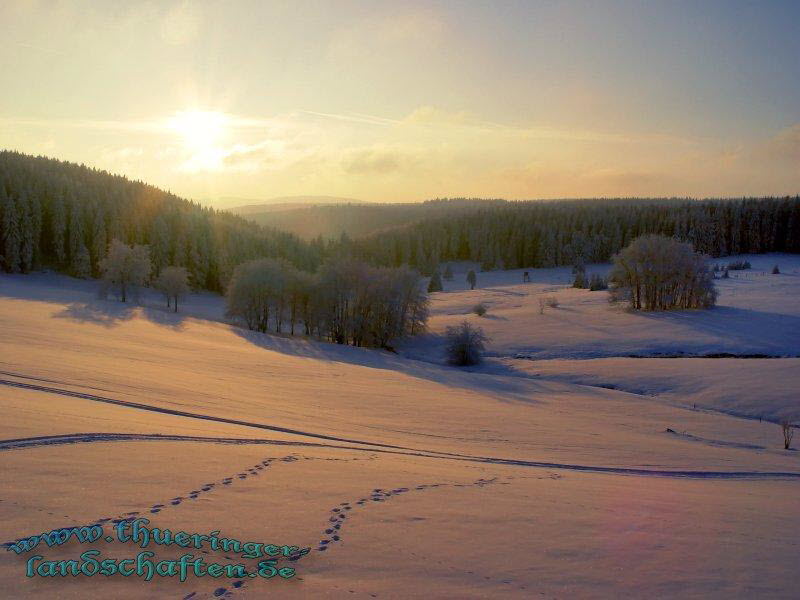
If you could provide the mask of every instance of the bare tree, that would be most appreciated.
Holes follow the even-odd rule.
[[[172,304],[174,307],[174,312],[178,312],[178,303],[189,291],[188,276],[188,271],[185,267],[169,266],[161,271],[155,283],[155,287],[165,296],[168,309]]]
[[[472,326],[466,320],[456,326],[448,326],[445,333],[446,343],[446,355],[451,365],[466,366],[478,364],[482,361],[482,353],[485,349],[485,344],[489,341],[482,328]]]
[[[228,315],[243,319],[249,329],[265,332],[269,329],[270,316],[275,316],[276,329],[280,327],[281,317],[275,315],[282,310],[285,302],[285,269],[286,263],[277,259],[257,259],[237,266],[229,284],[226,298]]]
[[[612,300],[629,302],[631,309],[653,311],[679,308],[708,308],[715,304],[717,296],[712,272],[708,267],[704,256],[694,252],[692,246],[664,236],[648,235],[638,238],[614,257],[614,266],[609,277]]]
[[[781,423],[784,442],[784,448],[788,450],[790,447],[794,434],[794,427],[787,419]]]
[[[139,287],[145,284],[150,276],[151,266],[148,246],[138,245],[128,246],[115,238],[111,243],[107,256],[99,263],[105,285],[116,291],[119,298],[122,302],[126,302],[131,293],[136,294]]]
[[[306,335],[316,335],[337,343],[388,348],[393,339],[419,333],[424,330],[428,315],[428,301],[419,273],[406,268],[377,268],[349,259],[330,260],[314,275],[298,271],[284,260],[260,259],[239,265],[235,270],[227,291],[227,315],[244,320],[248,328],[264,332],[270,330],[272,323],[276,332],[282,332],[284,318],[289,317],[291,335],[295,333],[296,321],[303,320]]]

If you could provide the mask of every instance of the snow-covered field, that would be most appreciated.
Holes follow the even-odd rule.
[[[442,293],[433,294],[429,336],[405,344],[404,355],[443,363],[443,330],[465,319],[483,328],[490,340],[483,372],[505,373],[616,389],[669,403],[776,421],[786,418],[800,419],[800,256],[770,254],[729,257],[715,261],[721,265],[736,260],[750,260],[753,269],[730,272],[730,279],[717,279],[718,305],[712,310],[657,313],[631,313],[623,306],[609,305],[607,292],[571,288],[571,269],[530,269],[531,283],[521,283],[523,271],[478,272],[478,288],[468,291],[461,268]],[[539,298],[556,298],[559,307],[540,310]],[[479,302],[488,307],[487,315],[479,317],[470,311]],[[589,265],[586,272],[607,273],[608,265]],[[778,264],[782,274],[771,275],[772,266]],[[727,354],[749,358],[724,358]]]
[[[145,516],[156,526],[313,548],[310,554],[293,563],[298,577],[287,581],[159,578],[147,584],[134,577],[25,578],[25,557],[0,552],[0,588],[8,598],[144,598],[567,598],[793,598],[800,585],[795,531],[800,523],[800,454],[783,450],[777,424],[727,415],[723,411],[778,418],[797,408],[798,359],[631,358],[627,355],[720,353],[800,356],[799,257],[752,257],[754,270],[720,283],[720,306],[711,311],[638,316],[608,305],[604,293],[568,289],[569,269],[531,270],[532,284],[521,284],[521,272],[478,273],[479,290],[464,290],[462,273],[433,299],[432,334],[405,346],[400,355],[251,333],[225,323],[221,299],[212,295],[192,296],[178,315],[166,311],[152,295],[139,308],[95,299],[93,284],[50,275],[0,276],[0,456],[3,466],[0,541],[98,520]],[[490,305],[487,317],[466,316],[488,330],[492,359],[481,369],[465,371],[442,365],[438,332],[461,319],[478,300]],[[86,548],[74,543],[38,551],[49,559],[75,557]],[[138,551],[128,545],[99,543],[102,552],[125,559]],[[538,296],[556,296],[560,306],[539,315]],[[230,553],[212,551],[205,559],[253,564]],[[760,275],[777,262],[785,275]],[[182,553],[156,547],[159,557]]]
[[[730,279],[717,279],[718,305],[713,310],[631,314],[622,306],[609,305],[607,292],[571,288],[572,277],[569,268],[530,270],[532,283],[522,283],[522,270],[478,273],[478,287],[471,291],[465,288],[463,273],[457,272],[452,282],[445,282],[445,291],[431,296],[431,332],[440,333],[447,326],[466,319],[480,324],[491,339],[489,355],[549,359],[578,359],[616,356],[701,355],[721,353],[800,357],[800,256],[769,254],[718,259],[719,263],[748,258],[754,267],[746,271],[731,271]],[[558,308],[547,308],[540,315],[539,298],[556,298]],[[481,301],[488,307],[488,312],[482,319],[470,312]],[[587,273],[608,271],[608,265],[588,265]],[[430,340],[418,340],[420,351],[431,352]],[[781,267],[782,275],[768,274],[775,263]],[[416,344],[409,344],[409,353]]]

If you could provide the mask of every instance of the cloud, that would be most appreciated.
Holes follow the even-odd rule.
[[[385,174],[395,172],[412,162],[411,158],[396,149],[388,148],[368,148],[351,150],[342,159],[342,168],[346,173],[362,175],[367,174]]]
[[[789,161],[795,164],[800,171],[800,122],[778,132],[772,139],[767,142],[766,147],[767,154],[771,157],[776,159]]]
[[[619,143],[625,144],[642,143],[669,143],[696,144],[695,140],[657,133],[643,133],[566,129],[545,125],[501,123],[482,119],[470,111],[464,110],[453,111],[430,105],[417,107],[399,122],[402,125],[456,130],[461,129],[466,132],[490,134],[496,137],[511,137],[518,140],[537,141],[547,140],[560,141]]]
[[[346,152],[342,158],[341,165],[344,172],[353,175],[385,175],[411,169],[420,164],[420,157],[415,153],[409,150],[383,146],[375,146],[367,148],[355,148]]]
[[[435,106],[420,106],[414,110],[401,121],[410,124],[456,125],[486,125],[485,123],[481,123],[473,114],[467,111],[463,111],[451,112]]]

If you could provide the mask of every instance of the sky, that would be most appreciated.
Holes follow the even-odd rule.
[[[388,202],[411,202],[437,197],[485,197],[519,199],[615,196],[723,196],[799,194],[800,182],[800,2],[681,1],[401,2],[302,1],[102,2],[3,0],[0,4],[0,147],[92,165],[219,206],[280,196],[325,195]]]

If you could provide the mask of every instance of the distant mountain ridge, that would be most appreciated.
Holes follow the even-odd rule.
[[[352,198],[321,195],[299,195],[297,196],[284,196],[274,197],[262,200],[232,197],[223,197],[218,199],[219,206],[226,206],[225,210],[241,215],[251,214],[276,209],[302,208],[311,205],[369,204],[369,202]]]
[[[439,199],[413,203],[380,203],[325,196],[306,196],[277,198],[262,204],[254,204],[228,209],[232,212],[256,223],[289,232],[307,240],[318,238],[337,239],[344,235],[351,238],[358,238],[378,233],[385,230],[412,224],[422,219],[473,212],[480,209],[509,202],[504,200],[486,199]],[[292,198],[315,199],[327,199],[321,201],[293,202]]]

